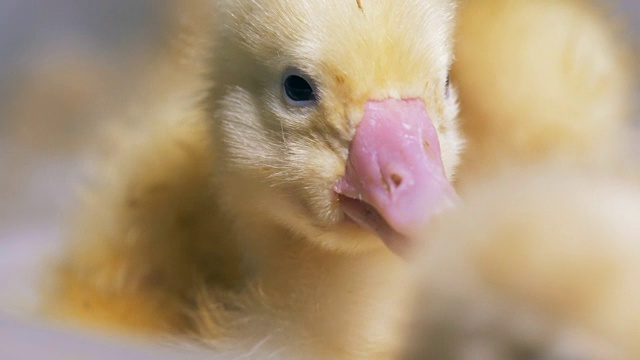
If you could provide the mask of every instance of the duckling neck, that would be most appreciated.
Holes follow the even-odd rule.
[[[393,328],[398,324],[399,316],[408,307],[408,276],[406,263],[384,248],[358,254],[339,253],[314,245],[307,239],[296,238],[283,229],[262,227],[261,235],[248,236],[252,245],[246,255],[247,263],[251,267],[252,281],[258,283],[267,300],[284,307],[286,316],[295,321],[300,328],[305,330],[312,339],[319,339],[331,348],[338,349],[362,348],[377,352],[384,352],[395,348],[397,339],[393,335]]]

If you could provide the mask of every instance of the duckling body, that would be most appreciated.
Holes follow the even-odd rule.
[[[177,63],[175,72],[161,73],[169,81],[159,81],[160,101],[146,99],[134,128],[120,133],[100,172],[83,197],[83,205],[74,220],[68,249],[61,262],[45,306],[49,314],[100,327],[142,335],[194,335],[220,350],[264,348],[298,357],[360,359],[391,358],[402,342],[396,327],[409,296],[409,269],[402,258],[417,242],[427,242],[431,219],[457,201],[452,185],[464,140],[458,130],[456,89],[447,83],[454,54],[454,3],[445,0],[392,2],[342,1],[305,2],[278,0],[259,2],[217,1],[211,13],[214,28],[197,47],[193,67],[203,73],[192,78],[183,61]],[[483,134],[466,129],[473,148]],[[176,79],[186,90],[172,89],[170,79]],[[463,166],[479,161],[468,157]],[[401,211],[410,203],[412,212]],[[472,108],[469,119],[479,114]]]

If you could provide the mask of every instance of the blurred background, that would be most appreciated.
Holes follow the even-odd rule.
[[[63,164],[47,161],[41,175],[21,179],[21,162],[34,160],[41,155],[54,158],[65,153],[76,152],[87,138],[86,134],[98,118],[104,121],[115,106],[122,106],[133,81],[131,76],[143,70],[155,49],[163,43],[163,34],[170,20],[168,3],[161,0],[119,0],[113,1],[91,0],[3,0],[0,4],[0,162],[3,174],[9,169],[12,176],[3,176],[5,181],[12,179],[21,187],[33,181],[37,182],[43,193],[31,192],[36,197],[54,195],[41,187],[57,188],[59,177],[69,174],[52,169]],[[0,231],[7,231],[27,204],[20,201],[14,209],[3,205],[0,210]],[[11,184],[3,184],[0,199],[4,204],[12,195]],[[46,212],[50,209],[30,207],[27,212]],[[57,201],[39,201],[39,206],[52,205]]]
[[[33,288],[24,280],[27,275],[35,279],[34,265],[41,262],[42,257],[55,253],[56,239],[60,237],[61,225],[73,199],[91,148],[104,125],[121,117],[133,97],[139,95],[150,66],[170,42],[168,34],[186,19],[189,6],[202,0],[0,0],[0,303],[9,303],[17,311],[34,306]],[[622,0],[618,2],[603,0],[603,6],[611,11],[614,24],[640,50],[640,0]],[[0,338],[4,324],[0,316]]]
[[[32,282],[24,279],[35,278],[34,265],[42,262],[42,256],[52,254],[60,234],[66,208],[73,201],[83,167],[83,158],[103,127],[95,126],[108,121],[125,107],[137,81],[133,78],[145,71],[158,49],[164,46],[167,31],[176,21],[175,2],[158,0],[0,0],[0,290],[0,303],[8,303],[19,311],[34,306]]]

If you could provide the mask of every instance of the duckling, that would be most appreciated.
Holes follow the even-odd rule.
[[[139,125],[117,135],[117,146],[109,152],[99,176],[83,195],[84,206],[74,218],[68,248],[61,262],[44,306],[51,316],[136,334],[195,335],[220,350],[250,348],[257,344],[318,358],[387,358],[398,342],[389,328],[406,295],[406,263],[393,253],[405,255],[426,221],[458,201],[452,183],[462,142],[457,129],[457,103],[454,89],[448,88],[448,73],[453,57],[454,4],[448,0],[388,2],[330,0],[321,2],[273,0],[260,2],[216,1],[206,56],[187,59],[207,68],[205,86],[187,86],[189,91],[141,108],[131,115],[140,117]]]
[[[640,188],[635,181],[590,170],[577,170],[562,166],[545,165],[525,170],[514,170],[503,176],[477,182],[464,193],[466,204],[441,223],[429,247],[419,256],[414,277],[417,285],[416,298],[408,332],[409,343],[402,359],[454,359],[458,360],[485,359],[635,359],[640,357],[640,293],[636,284],[640,273]]]
[[[457,90],[449,84],[449,70],[452,64],[455,6],[448,0],[388,2],[330,0],[316,3],[276,0],[257,2],[221,0],[212,4],[212,31],[203,36],[199,20],[191,32],[207,41],[188,41],[190,48],[175,51],[181,60],[160,69],[157,92],[151,91],[132,114],[136,127],[116,134],[116,142],[95,182],[83,196],[84,204],[72,225],[70,245],[60,264],[44,306],[50,315],[136,334],[194,336],[220,350],[265,348],[295,357],[360,359],[390,358],[403,341],[394,328],[410,292],[407,264],[398,256],[410,257],[415,246],[430,240],[429,232],[437,216],[460,201],[452,184],[464,141],[457,128]]]
[[[461,128],[468,145],[458,175],[460,183],[473,182],[476,175],[489,175],[509,166],[551,161],[607,167],[610,158],[621,151],[622,136],[629,131],[632,88],[635,84],[629,48],[617,30],[616,22],[602,9],[587,1],[476,0],[461,2],[456,35],[456,61],[453,67],[452,78],[458,89],[461,106]]]

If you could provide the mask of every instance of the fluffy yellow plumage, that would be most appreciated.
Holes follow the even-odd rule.
[[[596,163],[605,164],[622,149],[621,135],[628,131],[631,106],[630,89],[633,81],[627,49],[622,45],[612,20],[607,20],[601,12],[581,1],[480,0],[467,2],[461,8],[457,33],[456,61],[453,72],[462,105],[461,126],[468,145],[463,165],[460,170],[462,180],[467,176],[473,179],[474,174],[490,174],[502,167],[553,160],[574,163]]]
[[[367,100],[422,99],[439,137],[444,172],[451,179],[455,175],[463,142],[458,130],[456,88],[447,89],[447,78],[454,56],[454,3],[448,0],[387,2],[330,0],[319,2],[278,0],[256,1],[219,0],[210,12],[214,31],[203,33],[207,20],[199,17],[189,30],[189,50],[173,46],[153,74],[152,89],[140,104],[134,129],[117,134],[116,145],[86,195],[71,232],[71,241],[45,305],[49,314],[140,334],[195,335],[221,349],[245,349],[258,345],[297,357],[301,353],[312,358],[389,359],[402,342],[396,323],[404,311],[409,287],[406,263],[391,253],[376,236],[345,219],[331,188],[344,175],[350,144]],[[498,154],[507,153],[519,160],[547,154],[591,157],[593,134],[604,129],[603,148],[609,149],[624,117],[626,82],[618,51],[599,18],[572,2],[556,2],[571,10],[557,14],[568,35],[542,55],[533,50],[543,39],[533,36],[524,53],[535,71],[523,72],[518,58],[498,56],[512,45],[509,17],[519,19],[526,8],[544,15],[520,26],[541,26],[551,19],[544,17],[555,4],[501,0],[462,4],[455,75],[463,100],[464,131],[472,150],[463,163],[463,181],[471,179],[480,165],[492,166]],[[293,107],[282,98],[282,76],[293,70],[311,78],[321,99],[315,107]],[[581,54],[582,46],[601,49],[599,58],[586,57],[578,69],[558,70],[556,61]],[[540,132],[557,119],[564,119],[556,136],[539,146]],[[549,117],[538,117],[551,88],[558,102]],[[511,89],[492,79],[506,73],[517,80]],[[568,36],[576,29],[590,30],[593,36],[576,40]],[[521,97],[516,96],[528,80],[539,82]],[[493,21],[505,36],[483,31]],[[579,96],[560,85],[581,83]],[[601,102],[591,113],[578,105]],[[569,76],[568,82],[558,81],[558,76]],[[583,126],[575,127],[577,116]]]
[[[348,146],[366,99],[421,98],[441,137],[441,149],[447,174],[453,174],[460,145],[455,119],[457,108],[454,94],[447,96],[445,84],[452,57],[453,4],[448,1],[363,4],[363,10],[338,0],[315,3],[273,0],[265,3],[217,2],[211,56],[206,59],[213,86],[206,92],[205,105],[189,111],[189,96],[171,91],[157,95],[164,102],[149,105],[138,129],[122,134],[116,149],[87,197],[72,233],[72,245],[62,264],[59,278],[48,306],[51,313],[96,323],[127,328],[135,332],[197,333],[222,348],[252,345],[269,335],[268,345],[333,358],[358,358],[389,357],[397,341],[389,332],[405,291],[405,266],[373,234],[345,220],[330,189],[343,176]],[[312,109],[294,109],[280,98],[282,74],[292,68],[305,72],[318,86],[322,102]]]
[[[637,183],[592,171],[578,170],[555,165],[508,172],[502,176],[476,183],[465,193],[466,205],[444,221],[416,271],[417,297],[405,359],[476,359],[478,354],[495,360],[525,358],[636,359],[640,354],[640,292],[635,284],[640,273],[640,188]]]

